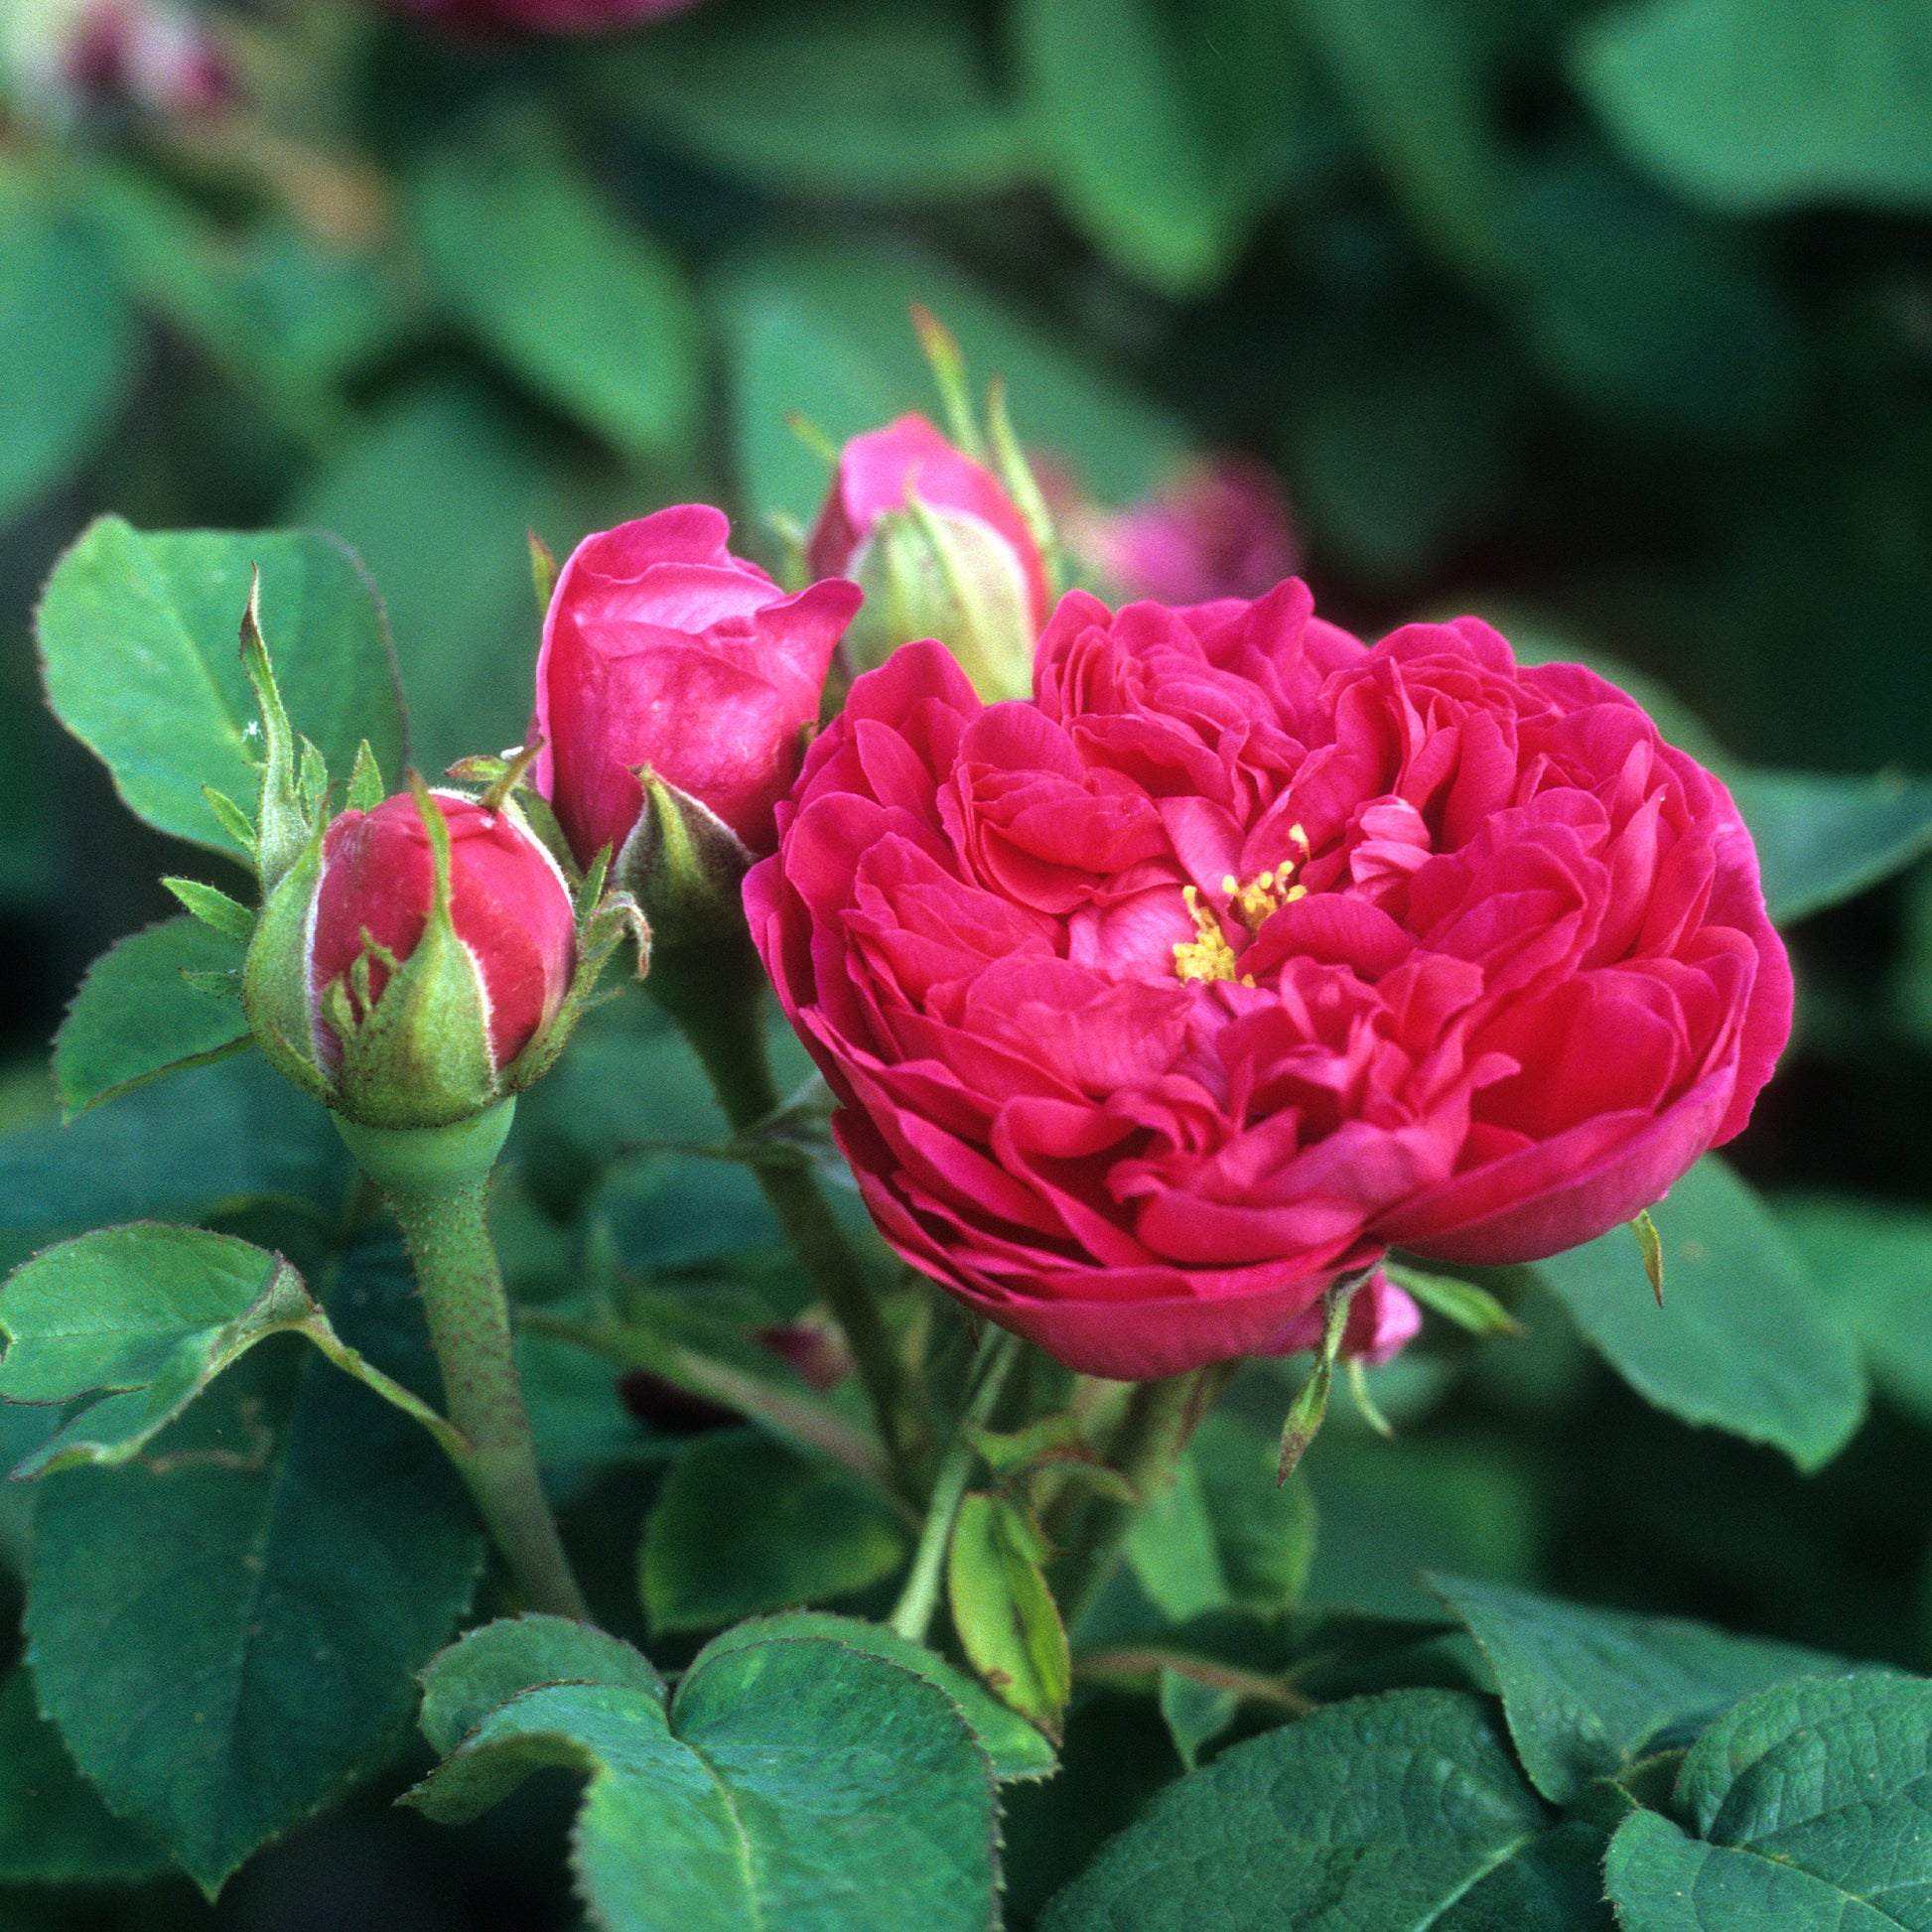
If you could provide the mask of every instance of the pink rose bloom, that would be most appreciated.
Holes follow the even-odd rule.
[[[815,744],[780,819],[781,845],[744,887],[754,934],[788,1014],[843,1104],[835,1126],[874,1216],[898,1251],[974,1308],[1083,1371],[1135,1380],[1311,1342],[1324,1287],[1396,1246],[1445,1262],[1525,1262],[1589,1239],[1655,1201],[1703,1151],[1741,1130],[1790,1029],[1791,974],[1763,907],[1752,844],[1723,784],[1660,738],[1638,706],[1584,668],[1518,668],[1504,639],[1476,620],[1403,627],[1371,649],[1313,616],[1307,588],[1292,580],[1257,602],[1110,611],[1081,592],[1064,599],[1039,644],[1035,702],[982,705],[943,651],[915,643],[855,684],[845,714]]]
[[[1160,493],[1117,512],[1085,506],[1068,516],[1071,541],[1087,563],[1132,597],[1185,607],[1224,598],[1258,598],[1300,566],[1302,549],[1278,481],[1267,465],[1241,455],[1227,455],[1182,470]]]
[[[573,851],[586,866],[606,844],[617,856],[640,814],[643,794],[634,770],[644,765],[707,807],[756,854],[774,847],[773,807],[798,773],[803,729],[815,721],[830,657],[861,600],[856,586],[833,579],[789,597],[759,570],[727,550],[728,519],[714,507],[687,504],[585,538],[562,571],[548,612],[538,663],[534,730],[544,741],[533,781],[555,810]]]
[[[391,0],[400,9],[464,30],[506,29],[577,35],[607,32],[686,10],[697,0]]]
[[[555,1017],[568,989],[575,963],[575,918],[568,887],[549,853],[512,812],[493,813],[459,793],[432,792],[451,839],[451,921],[477,973],[488,1026],[490,1058],[500,1073]],[[402,792],[368,812],[349,810],[333,820],[324,839],[322,870],[309,922],[308,971],[317,1058],[332,1079],[342,1070],[343,1044],[322,1014],[322,996],[331,983],[350,972],[370,939],[399,962],[411,958],[422,939],[433,900],[434,873],[428,837],[415,797]],[[370,1004],[379,999],[390,975],[379,957],[371,956],[367,975]]]
[[[953,512],[986,526],[1011,553],[1024,581],[1035,631],[1047,621],[1049,591],[1044,562],[1025,518],[994,474],[956,448],[924,416],[907,413],[881,430],[853,438],[843,447],[832,486],[807,543],[808,563],[821,576],[857,576],[878,518],[904,509],[910,495],[936,510]]]

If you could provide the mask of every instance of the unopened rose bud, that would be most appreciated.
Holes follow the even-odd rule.
[[[337,817],[286,876],[264,908],[244,977],[256,1036],[278,1067],[349,1120],[374,1127],[411,1128],[444,1125],[470,1118],[518,1090],[548,1065],[578,957],[572,894],[554,860],[510,805],[495,811],[457,793],[419,791]]]
[[[587,538],[566,564],[550,602],[538,667],[534,733],[545,743],[533,774],[581,865],[610,850],[615,881],[636,895],[665,945],[703,936],[719,916],[742,928],[737,887],[747,865],[777,843],[773,810],[798,773],[806,728],[815,723],[830,658],[861,598],[853,584],[827,580],[792,597],[727,549],[728,519],[713,507],[688,504]]]
[[[859,582],[867,601],[847,635],[846,650],[855,671],[875,668],[902,643],[930,637],[946,645],[987,700],[1031,697],[1034,643],[1049,612],[1046,564],[1028,521],[996,475],[951,444],[923,416],[905,415],[882,430],[851,439],[840,456],[836,478],[807,544],[808,562],[822,577],[840,573]]]

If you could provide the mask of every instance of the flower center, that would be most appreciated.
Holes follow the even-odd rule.
[[[1290,827],[1289,836],[1301,856],[1284,861],[1242,885],[1232,874],[1224,877],[1221,888],[1232,912],[1253,936],[1280,907],[1306,897],[1308,888],[1292,881],[1311,853],[1305,830],[1299,823]],[[1187,984],[1234,979],[1252,988],[1253,977],[1238,974],[1237,955],[1216,912],[1202,903],[1197,887],[1183,887],[1183,899],[1197,930],[1194,940],[1173,944],[1175,976]]]

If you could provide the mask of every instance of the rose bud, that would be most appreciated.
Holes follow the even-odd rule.
[[[572,897],[558,866],[511,805],[494,811],[459,793],[424,791],[390,797],[369,811],[349,810],[335,819],[273,893],[250,950],[243,984],[258,1039],[279,1068],[348,1119],[371,1127],[418,1128],[467,1120],[530,1083],[560,1051],[578,954]]]
[[[551,597],[538,663],[533,733],[544,743],[532,773],[581,865],[610,849],[614,877],[636,893],[662,940],[675,944],[717,918],[739,924],[738,886],[747,865],[775,844],[773,807],[797,773],[804,732],[815,723],[830,658],[861,598],[853,584],[826,580],[792,597],[727,549],[728,519],[709,505],[669,508],[586,539],[567,561]]]
[[[1184,607],[1225,598],[1255,599],[1299,567],[1302,549],[1278,481],[1267,465],[1237,454],[1183,468],[1158,494],[1115,512],[1088,505],[1072,511],[1065,521],[1071,543],[1087,566],[1129,597]]]
[[[822,577],[843,575],[859,583],[867,599],[845,641],[854,670],[876,667],[903,642],[931,637],[945,644],[987,698],[1022,697],[1031,691],[1034,644],[1049,609],[1045,562],[1026,518],[996,475],[951,444],[921,415],[905,415],[879,431],[853,438],[843,449],[831,488],[806,547],[807,562]]]
[[[1790,1030],[1791,972],[1764,910],[1752,844],[1727,793],[1622,693],[1578,666],[1517,667],[1505,640],[1476,620],[1405,626],[1370,649],[1313,616],[1306,587],[1291,580],[1257,602],[1111,611],[1082,592],[1063,599],[1038,647],[1035,702],[985,705],[942,648],[913,643],[856,683],[779,813],[780,845],[745,882],[752,931],[789,1017],[842,1104],[833,1128],[887,1240],[965,1303],[1084,1372],[1137,1380],[1311,1341],[1316,1302],[1391,1246],[1454,1264],[1527,1262],[1590,1239],[1654,1202],[1704,1151],[1740,1131]]]

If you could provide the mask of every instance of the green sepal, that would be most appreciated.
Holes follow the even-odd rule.
[[[288,1080],[313,1097],[330,1103],[333,1091],[316,1053],[309,983],[308,954],[310,908],[320,884],[325,827],[319,822],[311,830],[302,852],[265,898],[243,967],[242,996],[251,1029],[265,1056]]]
[[[216,931],[247,944],[253,938],[257,914],[219,890],[192,879],[170,876],[160,882],[193,917]]]
[[[1658,1307],[1662,1309],[1664,1298],[1664,1261],[1661,1238],[1648,1209],[1640,1211],[1630,1224],[1637,1239],[1644,1268]]]
[[[260,625],[260,569],[252,574],[249,598],[240,625],[240,657],[260,708],[263,737],[260,797],[254,848],[257,871],[265,899],[300,860],[309,841],[313,814],[304,808],[295,737],[280,696]]]
[[[364,739],[359,744],[347,786],[346,801],[349,809],[367,812],[379,805],[385,796],[384,783],[380,769],[368,741]]]
[[[499,1076],[504,1090],[517,1093],[547,1073],[563,1050],[609,960],[626,935],[634,939],[637,978],[642,979],[649,970],[651,938],[649,922],[627,893],[610,893],[602,897],[586,913],[580,906],[577,941],[577,961],[571,984],[550,1023],[541,1030]],[[586,885],[602,885],[604,860],[601,854]]]
[[[219,824],[254,861],[258,841],[254,824],[235,802],[209,784],[203,784],[202,790],[211,812]]]
[[[1345,1332],[1349,1309],[1355,1293],[1373,1271],[1372,1267],[1338,1278],[1323,1295],[1323,1329],[1312,1369],[1292,1404],[1282,1434],[1277,1474],[1279,1483],[1287,1483],[1324,1420],[1334,1369]]]
[[[1056,599],[1066,586],[1064,558],[1057,531],[1047,503],[1011,422],[1007,407],[1004,379],[996,377],[989,386],[988,425],[996,472],[1037,546],[1048,582],[1049,593]]]
[[[533,585],[540,620],[547,618],[560,571],[554,554],[533,528],[526,531],[531,564]]]
[[[707,806],[662,778],[648,766],[639,766],[636,774],[644,792],[643,808],[613,869],[617,888],[638,905],[660,944],[702,948],[721,940],[742,938],[746,928],[740,888],[754,857],[732,829]]]
[[[904,642],[931,637],[945,644],[985,700],[1031,697],[1035,638],[1031,595],[1022,561],[1008,539],[977,517],[928,504],[910,494],[903,507],[880,514],[850,572],[866,599],[847,632],[844,647],[855,672],[877,667]]]
[[[1382,1264],[1389,1280],[1423,1306],[1473,1335],[1520,1339],[1529,1332],[1490,1292],[1458,1278],[1440,1275],[1392,1257]]]
[[[940,395],[951,439],[969,458],[982,463],[986,457],[985,441],[973,413],[964,354],[952,333],[922,303],[910,305],[910,318],[922,351]]]
[[[356,965],[323,991],[324,1013],[342,1040],[342,1061],[332,1105],[352,1120],[377,1127],[418,1128],[462,1122],[502,1097],[489,1045],[487,997],[476,962],[454,928],[448,823],[419,774],[409,779],[430,847],[434,885],[422,937],[405,961],[382,955],[368,942]],[[366,998],[372,955],[389,970],[379,998]]]
[[[299,736],[298,787],[305,817],[311,819],[325,807],[329,789],[329,774],[326,760],[317,747],[305,736]]]

